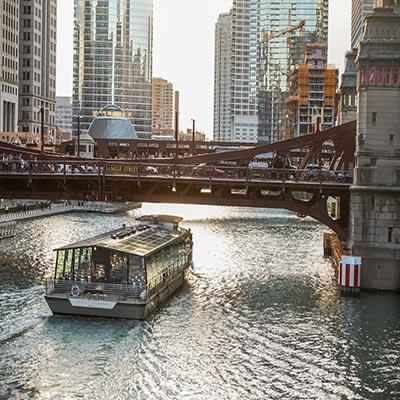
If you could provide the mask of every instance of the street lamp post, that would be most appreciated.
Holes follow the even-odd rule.
[[[196,120],[194,119],[192,119],[192,155],[196,154],[195,153],[195,124]]]
[[[42,106],[40,110],[41,116],[41,151],[43,154],[44,150],[44,121],[45,107]]]
[[[178,156],[178,149],[179,131],[179,111],[176,111],[175,114],[175,140],[176,148],[175,157],[177,160]]]
[[[41,118],[41,152],[44,152],[45,138],[45,112],[46,110],[49,111],[49,108],[45,106],[41,106],[40,110]],[[48,133],[50,133],[49,128],[50,130],[50,123],[48,123]]]
[[[81,116],[77,115],[77,146],[77,157],[80,157],[80,117]]]

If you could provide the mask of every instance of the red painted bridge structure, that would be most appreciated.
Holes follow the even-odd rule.
[[[257,207],[281,208],[312,217],[331,228],[344,240],[347,234],[349,219],[351,173],[354,163],[356,123],[352,122],[324,131],[276,143],[252,147],[248,149],[168,159],[148,160],[86,159],[55,154],[37,152],[0,143],[0,153],[14,155],[15,160],[20,154],[23,161],[1,162],[0,185],[0,194],[2,198],[85,200],[108,201],[112,202],[129,201]],[[272,160],[270,167],[257,169],[249,166],[250,161],[266,153]],[[336,212],[334,218],[330,212],[332,198],[336,200]]]

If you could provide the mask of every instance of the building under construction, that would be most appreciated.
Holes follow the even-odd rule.
[[[306,48],[304,63],[299,65],[291,74],[289,89],[289,95],[287,99],[287,109],[288,115],[286,133],[286,138],[290,138],[300,136],[314,132],[316,123],[319,116],[321,123],[321,129],[327,129],[334,126],[337,114],[338,106],[338,96],[337,92],[338,82],[338,69],[327,64],[327,46],[324,44],[308,44]]]
[[[305,45],[309,43],[328,43],[328,0],[233,0],[231,12],[219,16],[215,33],[214,116],[214,138],[225,141],[239,141],[269,143],[284,139],[286,123],[286,99],[288,91],[288,72],[304,60]]]
[[[278,141],[284,138],[287,117],[286,100],[288,93],[288,85],[290,73],[303,61],[307,43],[317,43],[328,44],[328,0],[259,0],[257,10],[258,16],[258,29],[260,29],[258,94],[257,98],[258,114],[258,140],[265,143]]]

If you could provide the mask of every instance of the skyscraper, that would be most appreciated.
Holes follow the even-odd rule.
[[[258,133],[258,139],[262,142],[273,142],[283,139],[286,121],[286,109],[285,102],[288,89],[288,81],[292,72],[303,60],[307,44],[316,43],[327,46],[328,36],[328,0],[259,0],[260,4],[259,11],[259,29],[261,33],[260,38],[268,38],[260,43],[259,54],[259,80],[258,113],[259,118]],[[291,32],[288,32],[291,27],[299,27]],[[304,21],[304,27],[301,27],[301,21]]]
[[[366,16],[372,12],[374,5],[374,0],[352,0],[352,11],[351,34],[351,49],[357,48],[359,43],[363,36],[364,28],[364,21]]]
[[[8,0],[2,2],[2,6],[0,10],[0,17],[2,21],[2,34],[0,38],[0,53],[2,61],[0,65],[0,131],[5,132],[11,132],[16,131],[17,121],[18,99],[18,71],[19,59],[18,55],[19,37],[19,0]]]
[[[152,54],[153,22],[153,5],[152,0],[75,0],[74,49],[73,114],[81,116],[81,129],[87,129],[96,113],[103,107],[109,104],[114,104],[122,108],[134,126],[139,137],[150,137],[152,120]],[[74,118],[73,131],[76,132],[76,118]]]
[[[56,103],[55,122],[56,128],[64,132],[72,132],[72,101],[71,97],[56,97]]]
[[[257,108],[258,83],[258,66],[259,62],[258,49],[258,41],[259,33],[258,29],[259,17],[259,4],[260,0],[234,0],[232,11],[232,24],[233,28],[232,39],[232,86],[233,130],[233,141],[257,142],[258,121]]]
[[[220,15],[215,27],[215,45],[214,90],[214,134],[213,136],[215,141],[233,141],[232,128],[231,90],[232,82],[232,17],[231,13],[225,13]]]
[[[357,48],[364,35],[364,24],[366,16],[371,14],[375,6],[379,7],[384,6],[388,6],[392,7],[396,13],[400,13],[400,4],[395,4],[395,0],[352,0],[352,13],[351,36],[351,43],[352,49]]]
[[[258,4],[260,0],[233,0],[233,6],[230,13],[221,15],[216,25],[215,48],[214,117],[214,139],[224,141],[236,141],[257,142],[258,123],[257,108],[258,73],[257,68]]]
[[[24,132],[33,132],[39,134],[41,127],[41,110],[44,109],[44,125],[45,133],[52,133],[55,129],[55,105],[56,83],[56,45],[57,23],[57,0],[23,0],[20,5],[19,53],[20,57],[19,70],[19,107],[18,130]]]
[[[216,66],[215,85],[214,136],[228,137],[229,127],[231,132],[230,139],[234,141],[270,142],[281,140],[284,135],[286,115],[285,101],[288,88],[287,81],[291,71],[303,61],[307,44],[316,42],[327,46],[328,26],[328,0],[233,0],[231,32],[227,30],[229,16],[220,18],[216,28]],[[226,117],[227,113],[220,103],[221,99],[230,102],[230,126],[216,123]],[[224,27],[225,52],[231,52],[230,63],[220,56],[222,39],[218,40],[223,25]],[[227,90],[228,85],[222,90],[221,82],[230,82],[231,91]],[[231,46],[227,45],[231,37]],[[300,28],[287,31],[297,26]]]

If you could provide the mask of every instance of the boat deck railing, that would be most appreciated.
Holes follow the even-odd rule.
[[[153,277],[146,285],[142,284],[116,284],[100,282],[92,282],[63,279],[50,280],[46,281],[46,294],[57,294],[69,297],[79,297],[97,299],[101,300],[108,299],[133,302],[145,302],[158,290],[170,280],[184,270],[188,266],[188,262],[183,262],[177,260],[172,263],[160,273]]]
[[[105,300],[103,299],[113,299],[125,301],[142,302],[147,300],[147,290],[145,285],[137,285],[117,284],[98,282],[75,281],[69,280],[54,280],[46,282],[46,294],[62,294],[73,297],[81,297]]]

